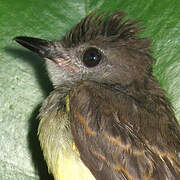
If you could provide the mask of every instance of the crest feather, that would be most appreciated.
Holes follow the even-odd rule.
[[[66,36],[63,41],[65,47],[74,47],[82,43],[88,42],[88,41],[96,39],[101,36],[105,41],[112,42],[117,42],[121,41],[132,48],[134,48],[143,51],[147,53],[150,53],[151,43],[152,42],[145,38],[139,38],[138,35],[141,30],[142,32],[142,29],[135,20],[124,20],[125,15],[126,16],[124,12],[117,11],[108,16],[108,13],[104,12],[98,15],[94,12],[91,13],[72,29]]]

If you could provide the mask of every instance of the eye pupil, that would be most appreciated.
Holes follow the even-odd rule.
[[[102,56],[99,50],[95,48],[91,47],[92,48],[89,48],[84,52],[83,59],[84,64],[88,67],[93,67],[99,64],[100,61]]]

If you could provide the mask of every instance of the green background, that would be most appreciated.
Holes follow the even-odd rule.
[[[36,118],[41,103],[52,89],[52,86],[48,78],[45,68],[43,60],[20,46],[12,40],[15,36],[25,35],[37,37],[51,40],[56,39],[60,39],[78,22],[90,12],[98,7],[101,10],[111,10],[120,9],[128,13],[128,17],[139,20],[146,28],[142,36],[148,36],[153,42],[153,55],[157,60],[154,66],[154,74],[169,97],[175,109],[177,119],[180,120],[180,26],[180,1],[178,0],[91,0],[15,0],[1,0],[0,3],[0,179],[5,180],[49,180],[53,178],[48,175],[47,168],[42,156],[37,135],[38,120]]]

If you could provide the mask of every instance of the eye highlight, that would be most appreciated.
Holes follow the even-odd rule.
[[[102,58],[102,56],[101,52],[97,49],[93,47],[88,48],[84,53],[83,56],[83,62],[86,67],[96,67],[94,66],[98,65]]]

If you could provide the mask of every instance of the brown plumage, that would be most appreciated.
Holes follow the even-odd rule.
[[[135,21],[129,20],[123,20],[125,15],[121,12],[115,12],[110,15],[103,13],[99,15],[92,13],[83,20],[61,41],[49,42],[38,39],[23,37],[17,37],[16,41],[44,57],[49,61],[47,65],[52,82],[54,83],[55,89],[51,94],[42,107],[40,116],[43,120],[44,114],[51,114],[54,118],[64,107],[64,98],[68,93],[70,108],[69,117],[74,141],[82,160],[92,173],[97,180],[176,180],[180,179],[180,127],[176,119],[170,103],[152,74],[152,64],[154,60],[151,55],[150,41],[144,38],[140,39],[138,35],[140,28]],[[57,109],[52,113],[53,108]]]

